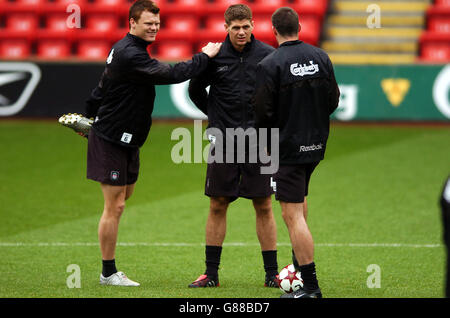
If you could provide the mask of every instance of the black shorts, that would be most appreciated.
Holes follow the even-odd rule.
[[[293,165],[280,165],[278,171],[273,176],[276,188],[275,195],[276,200],[291,203],[300,203],[304,202],[304,198],[308,195],[308,190],[310,178],[314,170],[319,163],[318,161],[313,163]]]
[[[98,136],[91,130],[88,139],[87,162],[87,178],[92,180],[111,185],[118,186],[130,185],[136,183],[138,176],[140,163],[139,158],[139,148],[130,148],[117,145],[106,140]]]
[[[212,197],[227,197],[231,203],[239,197],[250,199],[261,198],[265,198],[270,196],[274,193],[271,184],[271,179],[272,175],[266,174],[261,174],[260,170],[262,165],[261,163],[221,163],[211,162],[213,163],[208,163],[206,176],[205,189],[205,195]]]

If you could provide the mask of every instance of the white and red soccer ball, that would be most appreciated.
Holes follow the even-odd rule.
[[[298,272],[295,268],[293,264],[288,264],[290,265],[285,266],[280,272],[278,276],[278,283],[279,287],[283,292],[287,293],[291,293],[297,290],[301,287],[303,287],[303,280],[302,280],[300,272]]]

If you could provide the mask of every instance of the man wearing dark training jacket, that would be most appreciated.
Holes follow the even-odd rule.
[[[215,130],[216,134],[211,133],[208,137],[211,143],[209,160],[214,156],[222,157],[222,162],[208,160],[205,187],[205,195],[211,197],[206,227],[205,261],[207,270],[188,287],[215,287],[219,285],[218,271],[221,258],[222,248],[226,233],[226,215],[230,203],[240,197],[251,199],[256,215],[256,232],[260,244],[265,273],[264,285],[268,287],[276,287],[277,264],[276,225],[272,210],[271,197],[270,174],[261,174],[261,164],[257,162],[250,162],[251,151],[256,152],[256,146],[251,144],[251,136],[247,136],[249,141],[246,150],[241,154],[243,160],[238,160],[236,136],[226,131],[242,131],[250,132],[254,127],[254,111],[251,101],[254,93],[256,70],[256,66],[264,57],[273,52],[274,48],[256,39],[252,34],[254,25],[250,8],[242,3],[229,6],[224,15],[227,36],[218,55],[210,60],[207,70],[200,76],[192,78],[189,87],[189,95],[192,100],[208,117],[208,132]],[[223,146],[231,140],[232,148],[227,144],[226,151]],[[205,88],[210,85],[209,95]]]
[[[332,64],[328,56],[323,50],[298,40],[299,22],[297,13],[290,8],[283,7],[277,10],[272,16],[273,31],[279,45],[278,49],[258,64],[255,97],[256,127],[261,128],[279,128],[279,169],[274,175],[276,190],[275,197],[280,202],[283,218],[288,230],[292,247],[294,267],[300,272],[304,283],[303,287],[292,293],[282,295],[283,298],[321,298],[322,294],[317,280],[314,259],[314,246],[312,236],[306,222],[307,216],[306,199],[310,177],[316,167],[324,157],[329,131],[329,117],[338,106],[339,98],[339,91],[335,78]]]
[[[144,143],[150,130],[155,97],[155,85],[179,83],[199,74],[206,69],[209,59],[216,55],[221,45],[212,43],[202,48],[202,52],[193,56],[192,60],[171,65],[159,62],[148,55],[147,48],[155,39],[160,27],[159,8],[150,0],[138,0],[130,7],[129,14],[130,32],[113,46],[106,61],[106,66],[98,85],[92,92],[87,102],[86,117],[95,117],[88,139],[87,164],[87,178],[100,182],[104,200],[104,209],[98,226],[98,235],[102,257],[102,271],[99,284],[121,286],[139,286],[139,283],[132,281],[122,272],[117,271],[115,261],[115,252],[119,222],[125,206],[125,201],[132,195],[139,172],[139,149]]]

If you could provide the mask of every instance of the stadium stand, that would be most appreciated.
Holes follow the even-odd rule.
[[[0,58],[27,59],[31,58],[44,59],[64,59],[71,58],[93,60],[106,58],[110,46],[128,32],[128,12],[131,0],[0,0],[0,43],[2,48]],[[272,33],[270,17],[274,10],[281,6],[290,6],[299,11],[302,27],[300,35],[301,39],[314,45],[319,45],[321,28],[328,5],[328,0],[156,0],[162,11],[161,19],[162,27],[156,43],[149,48],[152,55],[163,60],[174,60],[187,58],[199,50],[199,48],[209,41],[223,41],[226,35],[223,14],[229,5],[239,3],[249,4],[254,13],[255,27],[254,32],[257,37],[276,47],[275,39]],[[78,22],[74,15],[80,13]]]
[[[374,3],[368,0],[360,1],[334,0],[330,14],[324,28],[324,40],[321,46],[329,53],[333,63],[353,64],[357,63],[374,64],[392,64],[413,63],[417,60],[418,40],[425,24],[425,13],[429,5],[429,0],[395,1],[384,0]],[[381,13],[377,20],[377,12]]]
[[[420,60],[424,62],[433,62],[446,63],[450,62],[450,0],[437,0],[434,5],[430,6],[426,12],[426,19],[427,23],[426,30],[421,34],[419,42],[420,48]]]
[[[256,37],[276,47],[271,25],[270,17],[275,9],[282,6],[290,6],[299,13],[301,25],[300,39],[316,46],[320,45],[328,52],[335,63],[406,63],[418,61],[431,62],[448,62],[450,58],[450,0],[381,0],[376,2],[381,10],[381,28],[369,28],[367,24],[370,13],[367,8],[373,1],[366,0],[156,0],[162,11],[161,19],[162,27],[155,44],[148,48],[152,55],[163,60],[175,60],[187,58],[209,41],[222,41],[225,36],[223,13],[230,4],[246,3],[253,9],[255,25],[254,33]],[[0,0],[0,59],[26,59],[30,58],[45,59],[65,59],[69,58],[103,60],[107,56],[110,46],[128,32],[128,12],[131,0]],[[78,28],[73,26],[73,15],[78,10],[81,14]]]

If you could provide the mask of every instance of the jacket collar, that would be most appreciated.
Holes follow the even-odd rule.
[[[148,42],[137,36],[133,35],[128,32],[126,36],[139,46],[143,47],[144,48],[148,48],[146,47],[152,43],[153,42]]]
[[[241,52],[237,51],[233,46],[230,39],[229,35],[227,35],[225,40],[224,43],[227,49],[232,51],[236,53],[237,54],[243,54],[248,52],[254,47],[255,39],[254,35],[252,33],[250,41],[244,47],[243,51]]]
[[[303,42],[304,41],[298,40],[294,40],[290,41],[287,41],[281,44],[280,47],[283,46],[289,46],[299,44]]]

